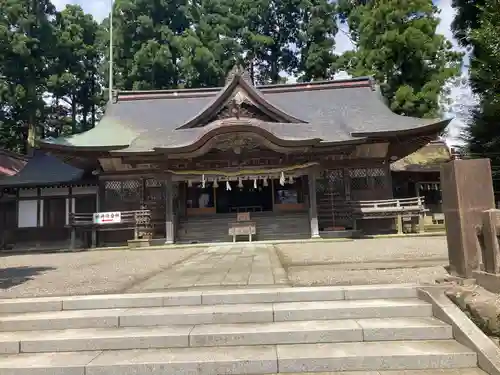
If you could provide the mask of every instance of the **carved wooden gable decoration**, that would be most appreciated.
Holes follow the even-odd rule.
[[[213,100],[204,110],[178,129],[190,129],[204,127],[215,121],[231,118],[240,119],[256,119],[267,122],[292,123],[304,123],[306,122],[282,111],[267,101],[261,93],[253,85],[247,72],[243,68],[236,66],[229,74],[226,81],[226,85]]]

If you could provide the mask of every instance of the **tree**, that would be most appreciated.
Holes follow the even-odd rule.
[[[327,0],[308,0],[303,3],[303,17],[301,31],[298,44],[300,51],[299,74],[301,74],[298,80],[305,81],[327,79],[332,78],[335,73],[335,56],[333,52],[335,45],[335,36],[338,32],[335,17],[335,8],[334,4]]]
[[[227,73],[238,61],[241,54],[241,48],[237,38],[237,29],[232,27],[235,22],[235,16],[231,10],[231,4],[234,0],[192,0],[189,9],[189,18],[192,26],[184,32],[182,39],[182,46],[183,54],[181,68],[184,74],[186,87],[216,87],[224,84],[224,79]]]
[[[184,83],[180,65],[183,54],[182,45],[182,37],[184,33],[190,26],[187,0],[117,0],[114,4],[113,12],[114,28],[114,53],[115,83],[117,88],[126,89],[163,89],[181,87]]]
[[[476,30],[479,26],[480,8],[484,6],[487,1],[485,0],[452,0],[452,6],[456,11],[454,19],[451,26],[455,37],[462,46],[467,47],[471,46],[470,34],[472,30]]]
[[[387,99],[392,110],[399,114],[420,117],[437,117],[440,113],[440,100],[446,96],[446,83],[459,74],[462,54],[452,50],[452,45],[445,37],[436,33],[436,29],[439,23],[438,10],[431,0],[394,0],[375,1],[361,1],[349,7],[340,8],[350,26],[352,39],[357,43],[357,51],[350,51],[341,58],[338,65],[354,76],[372,75],[380,85],[382,93]]]
[[[473,157],[489,157],[492,161],[492,167],[495,176],[500,176],[500,41],[500,0],[492,0],[477,8],[478,15],[473,27],[468,28],[464,32],[465,38],[472,49],[470,76],[470,80],[473,91],[479,96],[479,104],[473,112],[472,120],[466,132],[469,152]],[[500,181],[495,181],[496,188],[500,187]]]
[[[53,37],[52,24],[50,20],[55,14],[55,9],[49,0],[0,0],[0,104],[0,124],[2,128],[0,132],[0,146],[17,151],[24,151],[29,146],[24,143],[27,138],[32,146],[37,132],[43,132],[43,125],[45,118],[46,106],[43,96],[47,88],[47,72],[46,68],[52,55]]]
[[[52,115],[60,115],[64,116],[64,112],[68,112],[70,116],[71,134],[90,129],[95,125],[96,117],[96,107],[99,103],[101,92],[99,70],[99,64],[102,59],[102,53],[97,42],[99,26],[90,14],[85,14],[79,5],[68,5],[65,9],[57,14],[54,22],[54,33],[55,37],[54,54],[55,58],[50,68],[51,73],[48,83],[48,88],[51,92],[53,97],[53,108]],[[60,117],[59,122],[60,128],[64,124],[65,119]],[[63,111],[65,106],[69,107],[69,111]],[[57,120],[56,116],[51,120]]]
[[[237,24],[238,34],[237,38],[240,42],[242,47],[242,59],[250,68],[252,77],[256,83],[262,84],[281,83],[286,80],[281,74],[296,75],[299,64],[299,59],[296,50],[299,40],[302,22],[304,18],[305,7],[301,0],[238,0],[233,3],[233,13],[239,15]]]

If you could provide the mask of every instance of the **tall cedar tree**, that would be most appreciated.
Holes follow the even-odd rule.
[[[461,54],[453,51],[451,43],[443,36],[435,33],[439,23],[438,10],[431,0],[374,0],[345,3],[340,3],[340,9],[351,29],[351,36],[357,46],[357,50],[346,53],[339,62],[339,66],[345,68],[351,74],[355,76],[372,75],[380,85],[383,94],[387,99],[392,110],[399,114],[420,117],[437,117],[440,113],[440,99],[446,96],[445,83],[460,73]]]
[[[122,89],[163,89],[181,87],[185,86],[186,79],[181,70],[181,64],[183,56],[183,35],[190,28],[188,0],[115,0],[113,12],[114,22],[114,59],[116,86]]]
[[[56,12],[55,8],[49,0],[0,0],[0,147],[21,152],[26,152],[28,129],[35,129],[31,136],[57,136],[66,129],[68,132],[87,129],[93,126],[99,111],[96,105],[100,99],[102,77],[96,69],[103,57],[95,43],[99,28],[90,15],[86,15],[78,6],[69,6],[61,12]]]
[[[473,116],[465,135],[468,142],[469,151],[473,157],[489,157],[492,161],[492,168],[494,173],[496,189],[500,188],[500,55],[500,0],[492,0],[483,5],[479,5],[476,9],[473,21],[466,22],[462,21],[465,26],[456,32],[464,34],[464,39],[472,49],[470,71],[470,82],[474,92],[479,98],[479,104],[473,112]],[[464,13],[459,10],[457,14]]]
[[[307,0],[302,3],[303,9],[303,16],[298,43],[300,50],[300,59],[298,71],[299,79],[301,81],[323,80],[332,78],[335,73],[335,54],[333,53],[335,45],[335,37],[338,31],[335,19],[335,5],[331,2],[327,0]]]
[[[79,5],[68,5],[64,10],[58,13],[54,21],[55,44],[54,49],[55,58],[51,67],[51,73],[48,83],[48,88],[54,97],[53,106],[53,116],[52,121],[58,124],[55,136],[66,130],[62,126],[66,120],[70,125],[72,133],[88,130],[95,125],[97,113],[96,108],[99,102],[101,90],[98,68],[102,55],[97,41],[99,26],[90,14],[85,14]]]
[[[51,46],[53,45],[53,30],[50,18],[54,16],[56,10],[49,0],[0,0],[0,147],[16,151],[26,151],[28,133],[34,136],[45,120],[45,103],[42,97],[47,88],[48,72],[46,68],[52,56]]]

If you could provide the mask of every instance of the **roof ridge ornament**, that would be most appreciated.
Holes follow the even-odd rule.
[[[252,85],[253,85],[253,83],[250,75],[247,69],[245,69],[241,64],[237,64],[233,66],[233,67],[227,75],[225,84],[227,85],[231,83],[236,77],[240,77],[248,83]]]

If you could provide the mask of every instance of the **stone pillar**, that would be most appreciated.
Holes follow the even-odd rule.
[[[494,208],[494,197],[490,162],[489,159],[475,159],[471,160],[454,160],[441,166],[441,182],[446,229],[450,269],[452,275],[471,279],[473,271],[479,269],[480,257],[479,243],[476,229],[482,222],[482,212]]]
[[[500,274],[500,248],[498,239],[500,232],[500,210],[494,209],[482,212],[482,227],[480,240],[482,240],[482,262],[484,266],[484,272],[495,274]]]
[[[166,224],[165,222],[166,228],[166,244],[174,244],[174,226],[173,203],[173,191],[172,176],[169,172],[165,179],[165,215]]]
[[[317,212],[316,182],[317,172],[315,169],[310,169],[308,176],[309,198],[309,211],[311,234],[311,238],[320,238],[319,231]]]

